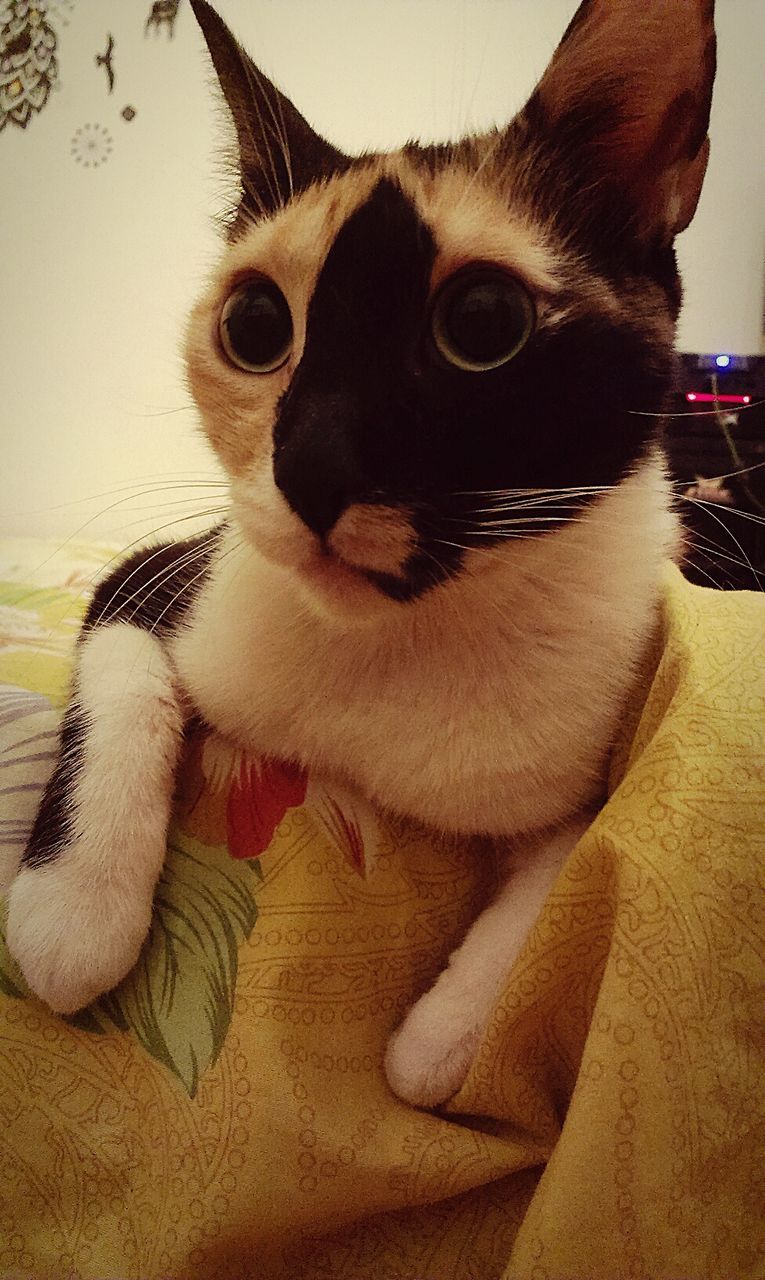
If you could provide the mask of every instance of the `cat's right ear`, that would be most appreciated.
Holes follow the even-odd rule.
[[[346,169],[350,163],[348,158],[317,134],[292,104],[255,65],[207,0],[189,0],[203,34],[226,102],[231,114],[237,137],[242,194],[239,215],[255,221],[272,215],[294,196],[314,183]]]

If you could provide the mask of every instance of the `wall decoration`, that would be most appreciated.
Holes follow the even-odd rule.
[[[51,15],[57,19],[63,27],[69,26],[69,15],[71,15],[75,7],[75,0],[48,0],[48,9]]]
[[[98,167],[107,161],[113,148],[113,139],[108,130],[102,125],[88,123],[77,129],[72,140],[70,150],[76,162],[84,167]]]
[[[48,99],[51,88],[58,76],[58,64],[55,54],[57,40],[55,32],[46,20],[48,0],[0,0],[0,132],[10,120],[24,129],[34,113],[41,111]]]
[[[179,6],[180,0],[155,0],[145,24],[145,35],[151,25],[158,31],[161,26],[168,26],[171,38],[174,32],[174,26]]]
[[[114,47],[114,38],[109,32],[106,49],[103,54],[97,54],[95,60],[97,66],[102,66],[106,69],[108,84],[108,93],[112,93],[115,79],[112,60]]]

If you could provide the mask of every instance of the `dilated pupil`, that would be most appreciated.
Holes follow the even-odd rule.
[[[528,316],[523,297],[518,290],[508,287],[506,282],[486,280],[474,282],[461,291],[456,291],[448,302],[445,320],[445,330],[456,351],[464,357],[480,362],[496,360],[509,353],[522,341],[528,326]]]
[[[286,351],[292,336],[292,326],[289,310],[283,297],[275,288],[265,283],[260,283],[243,289],[233,301],[225,320],[228,338],[232,348],[244,362],[254,365],[266,365],[277,359]]]

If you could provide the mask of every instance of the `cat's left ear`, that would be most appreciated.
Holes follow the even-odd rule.
[[[524,113],[535,134],[543,133],[547,148],[561,164],[561,179],[567,178],[582,221],[605,200],[614,212],[621,204],[625,220],[638,240],[666,245],[688,225],[696,209],[709,155],[708,127],[716,59],[713,0],[583,0]]]
[[[311,185],[348,167],[349,159],[317,134],[292,104],[255,65],[207,0],[189,0],[205,38],[221,88],[236,130],[242,189],[242,209],[254,220],[273,214],[291,198]]]

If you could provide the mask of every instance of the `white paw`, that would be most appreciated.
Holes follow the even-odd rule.
[[[459,992],[449,992],[445,973],[434,987],[415,1004],[389,1042],[384,1063],[386,1077],[394,1093],[403,1100],[416,1106],[434,1107],[452,1097],[463,1084],[475,1056],[487,1022],[487,1016],[481,1013],[474,1001],[465,1001]]]
[[[54,861],[36,868],[23,867],[14,881],[8,897],[7,943],[31,990],[55,1012],[65,1014],[73,1013],[115,986],[134,966],[151,921],[151,896],[137,892],[135,883],[118,877],[93,877],[87,883],[69,858],[73,850],[66,850]]]

